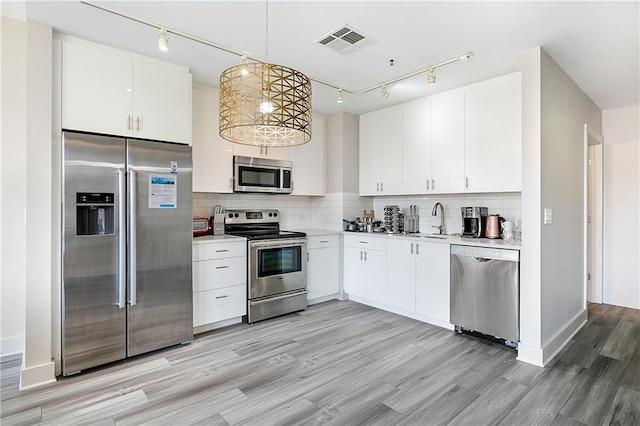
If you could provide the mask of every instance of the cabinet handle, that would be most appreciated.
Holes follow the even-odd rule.
[[[361,249],[360,254],[360,259],[362,262],[363,258],[363,252]]]
[[[419,255],[419,243],[416,243],[416,255]]]
[[[136,118],[136,131],[139,132],[140,130],[140,118],[138,115]]]
[[[127,130],[131,130],[131,117],[129,114],[127,117]]]
[[[426,179],[426,189],[429,190],[430,188],[429,179]]]
[[[309,253],[307,250],[306,255],[306,259],[308,263],[309,261]]]
[[[434,190],[435,188],[435,180],[433,179],[431,179],[431,184],[432,182],[431,189]]]
[[[233,186],[232,185],[233,180],[231,177],[229,180],[229,189],[231,190]]]
[[[320,243],[327,243],[330,241],[326,240],[321,240]]]
[[[411,254],[414,254],[414,243],[411,243]]]
[[[226,265],[224,266],[218,266],[214,268],[216,269],[225,269],[229,267]]]
[[[364,260],[367,261],[367,253],[368,252],[364,251]]]
[[[380,191],[383,192],[383,182],[381,182],[380,185]]]
[[[215,250],[216,254],[217,253],[227,252],[229,250],[227,249],[222,249],[220,250]]]
[[[465,177],[465,188],[468,189],[469,187],[469,178],[467,177]]]
[[[376,191],[379,192],[380,190],[380,184],[378,181],[376,184]]]
[[[364,244],[368,244],[368,242],[366,241],[359,241],[359,243]]]
[[[215,299],[221,299],[229,297],[228,295],[224,295],[220,296],[216,296]]]

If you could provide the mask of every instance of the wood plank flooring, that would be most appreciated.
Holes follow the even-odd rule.
[[[198,336],[191,345],[172,348],[89,371],[40,388],[19,392],[20,357],[2,359],[0,423],[4,425],[63,424],[121,425],[142,424],[278,425],[282,424],[467,425],[579,425],[640,424],[640,311],[607,305],[590,305],[588,323],[546,369],[516,361],[515,351],[499,345],[351,302],[331,301],[294,314],[252,325],[240,324]]]

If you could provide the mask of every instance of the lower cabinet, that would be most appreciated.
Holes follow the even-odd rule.
[[[407,237],[397,238],[392,237],[384,238],[345,235],[344,250],[344,287],[351,299],[446,328],[452,329],[449,319],[450,246],[446,243],[429,242],[424,239]]]
[[[246,240],[231,241],[227,239],[194,240],[193,253],[193,311],[194,327],[200,327],[219,322],[241,317],[246,314],[247,307],[246,254]]]
[[[387,272],[386,251],[386,238],[372,237],[361,235],[344,235],[344,281],[345,291],[351,296],[363,298],[376,303],[387,304],[387,287],[386,276]]]
[[[307,298],[312,304],[314,300],[336,295],[340,292],[340,239],[339,235],[325,235],[321,236],[308,236],[307,251]]]

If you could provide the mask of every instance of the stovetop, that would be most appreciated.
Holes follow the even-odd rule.
[[[243,209],[241,210],[227,210],[225,221],[225,233],[232,235],[245,237],[250,240],[268,240],[277,239],[300,238],[306,237],[306,233],[302,232],[280,230],[279,225],[280,217],[278,209]]]

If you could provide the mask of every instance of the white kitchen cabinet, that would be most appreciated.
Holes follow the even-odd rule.
[[[415,312],[416,293],[416,259],[418,248],[418,243],[411,238],[401,239],[390,238],[387,243],[387,302],[389,306],[411,313]]]
[[[261,147],[257,146],[240,144],[234,143],[234,155],[249,157],[256,157],[290,161],[290,147]]]
[[[194,327],[201,327],[209,324],[241,317],[246,314],[247,304],[246,294],[247,290],[246,271],[247,263],[246,242],[243,238],[236,241],[230,241],[226,239],[210,239],[208,240],[195,240],[193,248],[193,311]]]
[[[66,36],[62,49],[62,127],[66,129],[175,142],[188,144],[191,140],[191,76],[187,68],[76,39]]]
[[[420,241],[416,258],[415,289],[415,312],[428,322],[444,327],[451,328],[449,320],[450,306],[450,245],[448,244],[426,242]]]
[[[465,141],[464,112],[465,98],[463,89],[457,89],[430,96],[432,113],[431,128],[431,184],[430,191],[434,193],[464,193],[465,161]]]
[[[521,191],[521,73],[518,72],[474,84],[465,88],[465,173],[466,177],[465,188],[467,192],[494,192]]]
[[[324,235],[322,236],[308,236],[307,251],[307,297],[309,301],[338,294],[340,290],[340,240],[339,235]]]
[[[314,114],[312,118],[312,135],[311,139],[308,143],[290,148],[290,159],[292,162],[292,174],[293,190],[292,195],[316,196],[325,196],[325,120],[323,116]]]
[[[192,138],[193,172],[192,182],[194,192],[227,193],[233,192],[232,180],[233,176],[233,144],[219,137],[219,123],[218,116],[219,112],[218,89],[201,86],[194,86],[192,93]]]
[[[404,104],[402,123],[402,190],[403,194],[422,194],[430,192],[431,182],[431,99],[427,97]]]
[[[360,195],[394,195],[402,193],[402,105],[387,108],[360,116]]]
[[[349,294],[379,304],[386,304],[387,299],[386,278],[386,238],[370,237],[360,234],[344,235],[344,281],[345,291]]]

